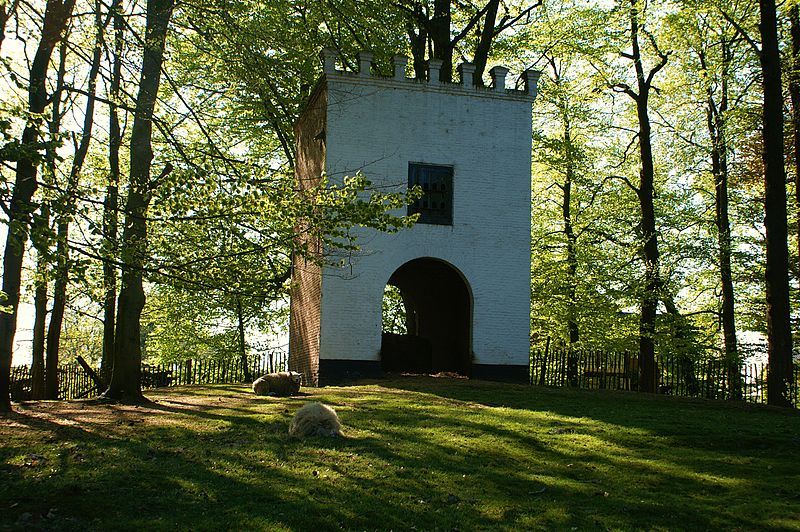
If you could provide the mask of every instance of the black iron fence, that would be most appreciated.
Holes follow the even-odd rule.
[[[767,403],[767,375],[770,367],[765,363],[731,363],[719,359],[699,361],[677,356],[656,356],[657,391],[663,394],[714,399],[734,399],[757,403]],[[531,383],[535,385],[552,386],[569,386],[594,389],[639,390],[639,367],[638,358],[635,353],[598,350],[577,350],[549,347],[531,350]],[[800,407],[800,363],[793,366],[793,378],[790,388],[791,400],[796,407]]]
[[[657,391],[662,394],[713,399],[734,399],[757,403],[766,403],[768,365],[764,363],[730,364],[723,360],[698,361],[679,357],[657,356],[656,361]],[[546,386],[569,386],[592,389],[639,390],[639,368],[638,359],[635,353],[600,350],[575,350],[551,347],[531,350],[531,384]],[[142,386],[147,389],[176,385],[241,383],[245,381],[244,370],[240,359],[222,360],[189,360],[179,363],[156,365],[142,364]],[[59,366],[59,400],[95,397],[99,392],[91,378],[78,363]],[[250,362],[250,372],[253,377],[276,371],[285,371],[288,367],[286,351],[274,351]],[[31,375],[29,366],[18,366],[11,369],[11,397],[16,401],[31,399]],[[800,364],[794,364],[790,390],[791,400],[796,407],[800,407]]]
[[[148,389],[160,387],[193,384],[224,384],[245,382],[245,373],[241,359],[227,359],[225,360],[188,360],[178,363],[153,365],[149,364],[142,364],[142,387]],[[64,364],[58,368],[58,399],[64,400],[94,397],[104,390],[98,390],[92,379],[78,363]],[[283,351],[273,351],[249,362],[251,375],[255,378],[263,374],[287,369],[287,353]],[[31,372],[29,366],[16,366],[11,368],[11,398],[15,401],[29,400],[31,396]],[[94,368],[98,374],[100,369]]]

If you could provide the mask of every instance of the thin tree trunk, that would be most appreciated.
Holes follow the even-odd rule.
[[[715,183],[715,199],[716,213],[715,220],[717,228],[719,265],[722,295],[721,321],[722,321],[726,360],[728,365],[729,380],[731,387],[731,398],[740,400],[742,396],[742,384],[740,376],[735,320],[735,299],[731,266],[731,256],[732,246],[729,213],[727,147],[725,132],[725,115],[728,105],[727,82],[729,58],[728,44],[723,41],[723,67],[721,89],[722,93],[719,106],[715,105],[712,89],[708,88],[708,125],[712,143],[712,172]]]
[[[433,44],[433,57],[442,60],[442,64],[439,79],[443,82],[448,82],[452,81],[452,64],[453,46],[450,33],[451,27],[451,0],[435,0],[434,5],[434,15],[430,22],[430,37]]]
[[[67,289],[69,278],[69,246],[68,241],[70,224],[74,212],[81,171],[87,155],[91,140],[96,96],[96,81],[100,66],[103,31],[100,2],[96,1],[95,9],[96,36],[88,81],[88,91],[81,139],[76,149],[67,183],[63,205],[63,211],[59,217],[57,227],[56,272],[54,282],[53,304],[47,336],[47,358],[46,399],[57,399],[58,384],[56,379],[59,360],[60,337],[67,298]]]
[[[115,337],[114,360],[111,382],[104,396],[110,399],[138,402],[144,401],[141,389],[141,331],[140,320],[145,301],[142,273],[147,253],[147,233],[146,216],[150,198],[150,175],[153,156],[152,145],[152,120],[160,81],[166,35],[174,4],[172,0],[148,0],[147,5],[145,46],[130,147],[130,184],[126,203],[121,252],[122,264],[122,284],[119,295]],[[172,170],[168,165],[164,172]]]
[[[122,7],[121,0],[115,0],[111,6],[114,28],[114,38],[112,74],[109,99],[112,103],[109,112],[109,181],[107,185],[104,203],[103,228],[104,244],[103,283],[104,291],[103,314],[103,344],[101,366],[101,376],[104,382],[109,382],[112,374],[117,290],[117,273],[114,261],[118,255],[117,237],[118,227],[118,189],[120,177],[120,162],[119,155],[121,143],[121,131],[117,103],[120,96],[121,68],[122,63],[124,22],[122,18]]]
[[[631,0],[631,30],[632,58],[636,72],[638,91],[634,98],[636,104],[639,129],[639,143],[641,164],[639,185],[637,191],[641,213],[641,233],[644,243],[642,251],[645,269],[643,292],[641,298],[639,353],[639,390],[647,392],[655,392],[657,383],[655,356],[656,313],[661,282],[659,268],[660,256],[658,246],[654,205],[654,168],[651,139],[651,126],[648,109],[649,99],[652,77],[666,62],[666,56],[661,55],[662,63],[645,76],[639,43],[639,20],[640,12],[636,0]]]
[[[32,349],[31,382],[31,399],[36,400],[43,399],[45,395],[45,361],[44,357],[45,347],[45,326],[47,311],[48,292],[47,279],[47,267],[41,268],[37,267],[37,282],[34,299],[34,319]],[[44,264],[44,259],[38,259],[39,264]]]
[[[22,264],[32,209],[31,201],[37,187],[37,165],[34,158],[23,154],[16,166],[15,179],[9,208],[9,220],[3,260],[3,291],[7,298],[4,303],[11,308],[11,313],[0,313],[0,412],[10,411],[10,372],[20,293]],[[28,112],[41,115],[48,103],[46,81],[53,49],[60,41],[73,7],[75,0],[48,0],[46,5],[41,38],[29,72],[28,101]],[[39,125],[34,121],[29,121],[22,133],[21,142],[23,146],[35,146],[39,138]]]
[[[103,312],[103,340],[101,364],[101,375],[105,383],[109,382],[113,368],[113,360],[117,287],[117,273],[113,261],[117,254],[117,248],[116,244],[117,230],[118,187],[114,185],[108,185],[104,205],[104,234],[106,246],[106,255],[103,267],[103,283],[104,289]]]
[[[719,269],[722,290],[721,313],[726,361],[732,399],[742,399],[742,385],[735,324],[735,300],[731,266],[732,245],[729,214],[729,203],[728,186],[729,178],[727,154],[728,148],[725,131],[727,126],[726,121],[726,114],[728,110],[728,82],[731,57],[730,42],[723,36],[719,43],[722,56],[722,68],[719,85],[720,101],[716,102],[714,89],[710,84],[707,88],[706,114],[707,126],[711,140],[711,166],[715,187],[715,223],[717,230]],[[708,70],[705,52],[701,51],[698,54],[702,70]]]
[[[794,135],[793,140],[793,149],[795,177],[795,193],[797,212],[796,227],[797,231],[798,257],[800,257],[800,10],[797,3],[792,3],[789,9],[791,28],[791,40],[792,58],[789,89],[792,106],[792,113],[791,117]]]
[[[719,137],[716,155],[711,155],[718,160],[715,176],[716,223],[717,221],[720,271],[720,276],[722,291],[722,304],[721,313],[725,350],[725,357],[728,363],[732,395],[734,399],[742,399],[742,385],[739,368],[740,361],[735,320],[735,297],[731,264],[732,244],[728,208],[728,184],[727,147],[723,131],[718,129]],[[721,129],[725,125],[721,122],[716,127]]]
[[[62,118],[61,107],[61,100],[64,84],[66,65],[68,30],[61,43],[59,51],[59,63],[56,88],[53,98],[52,118],[50,124],[50,138],[53,140],[57,139],[61,131],[61,122]],[[53,357],[52,353],[48,350],[45,360],[45,372],[44,399],[58,399],[58,359]],[[57,155],[53,147],[48,147],[49,178],[52,184],[56,184],[56,177]],[[42,269],[49,270],[49,258],[41,257],[46,263],[42,265]],[[44,327],[44,322],[34,324],[34,330]]]
[[[475,66],[475,70],[473,79],[476,86],[484,86],[483,77],[487,63],[495,33],[495,26],[500,0],[489,0],[484,17],[484,22],[483,27],[480,33],[480,38],[475,50],[473,61]]]
[[[567,303],[567,324],[569,339],[569,351],[567,373],[567,378],[571,386],[578,386],[578,372],[577,357],[573,351],[575,346],[579,340],[579,330],[577,320],[577,239],[572,222],[572,191],[575,173],[575,162],[573,158],[571,123],[569,115],[568,104],[565,97],[561,103],[564,150],[565,181],[561,187],[563,193],[562,204],[562,218],[567,247],[567,255],[566,259],[568,272]]]
[[[33,241],[37,251],[37,261],[36,284],[34,300],[34,316],[32,350],[31,379],[31,399],[38,400],[45,398],[45,338],[48,296],[49,264],[46,256],[50,241],[49,234],[50,226],[50,210],[48,201],[43,201],[39,217],[37,221],[41,234]]]
[[[250,371],[246,349],[245,332],[243,313],[241,298],[237,296],[237,310],[238,326],[239,338],[240,356],[244,371],[245,382],[253,382],[253,377]]]
[[[783,154],[783,121],[781,71],[777,26],[776,7],[774,0],[760,0],[760,29],[762,48],[760,55],[764,101],[763,110],[763,142],[762,155],[764,166],[765,192],[766,268],[766,292],[769,366],[768,377],[768,405],[791,406],[790,387],[792,376],[792,342],[790,320],[788,251],[788,228],[786,186],[786,177]]]
[[[564,226],[564,230],[567,241],[568,291],[568,303],[567,321],[569,336],[569,342],[571,346],[579,342],[579,330],[577,320],[577,271],[578,267],[577,252],[577,239],[572,222],[571,201],[572,190],[574,179],[574,163],[571,159],[571,136],[569,128],[569,120],[565,116],[565,138],[567,154],[566,168],[566,176],[563,188],[563,198],[562,211]]]
[[[68,270],[68,249],[66,244],[68,228],[68,224],[59,220],[56,238],[56,267],[54,287],[53,303],[46,340],[46,376],[45,399],[58,399],[58,385],[59,345],[66,300],[66,290]]]
[[[48,387],[53,390],[51,399],[57,398],[58,381],[57,366],[51,368],[47,378],[45,355],[46,322],[50,271],[50,260],[49,253],[52,240],[50,233],[51,203],[49,199],[43,198],[39,219],[34,221],[32,241],[37,253],[37,280],[34,303],[34,317],[32,351],[32,399],[42,399],[48,397]],[[65,79],[67,46],[66,47],[66,35],[59,48],[59,61],[57,71],[55,91],[52,97],[52,105],[51,118],[48,124],[49,136],[51,143],[46,149],[46,171],[43,178],[51,185],[56,183],[57,157],[55,143],[61,132],[61,122],[62,118],[61,105]]]

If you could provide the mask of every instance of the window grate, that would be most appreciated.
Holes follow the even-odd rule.
[[[423,196],[408,206],[408,215],[420,213],[417,223],[445,225],[452,225],[453,179],[453,166],[448,166],[417,163],[409,163],[409,171],[408,184],[409,188],[419,186],[424,192]]]

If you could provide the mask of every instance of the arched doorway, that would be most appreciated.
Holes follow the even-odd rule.
[[[461,273],[444,261],[431,258],[419,258],[406,263],[396,270],[389,279],[384,297],[381,360],[383,370],[418,373],[452,372],[469,376],[471,367],[471,340],[472,300],[469,287]]]

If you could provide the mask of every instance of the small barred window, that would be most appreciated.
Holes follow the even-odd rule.
[[[419,213],[418,223],[445,225],[452,225],[453,177],[453,167],[418,163],[409,163],[408,187],[411,188],[418,184],[425,194],[408,207],[408,215]]]

